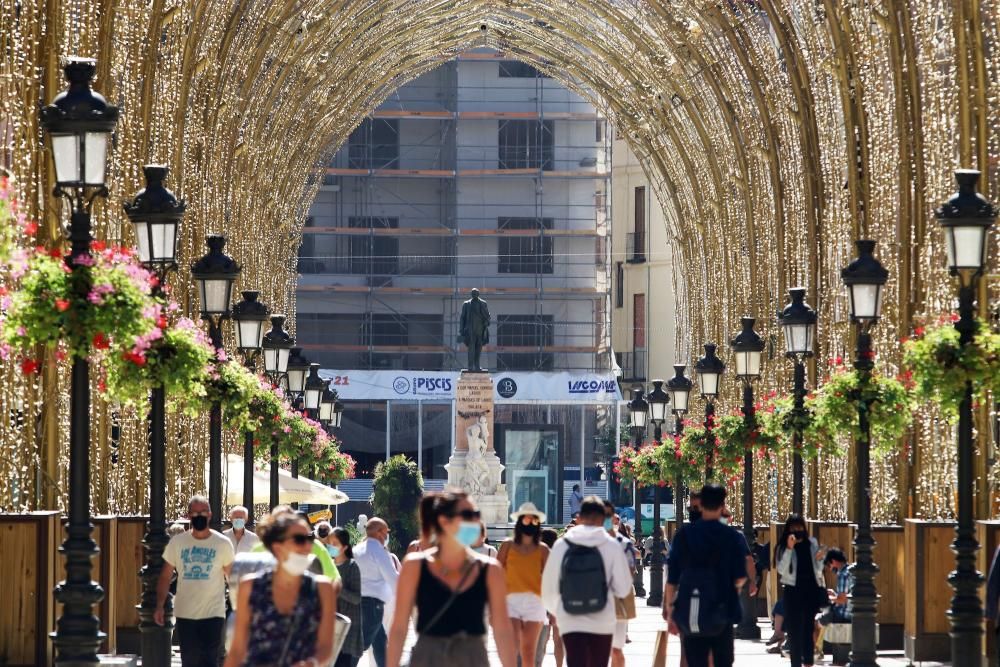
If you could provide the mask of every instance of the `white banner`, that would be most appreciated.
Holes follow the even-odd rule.
[[[460,373],[456,371],[443,372],[380,370],[333,370],[325,369],[320,371],[321,377],[330,381],[342,400],[356,400],[379,401],[393,400],[450,401],[454,399],[456,386]],[[515,372],[491,373],[495,391],[494,400],[498,403],[511,403],[537,401],[558,402],[605,403],[621,400],[618,384],[612,371],[597,373],[545,372]]]

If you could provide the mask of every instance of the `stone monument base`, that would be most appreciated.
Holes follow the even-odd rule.
[[[470,491],[470,496],[479,508],[484,522],[488,524],[509,524],[510,504],[505,484],[500,484],[499,479],[504,468],[495,452],[490,451],[485,458],[490,470],[490,479],[497,481],[494,493],[490,494],[477,494]],[[466,483],[466,463],[467,451],[457,449],[451,456],[445,467],[448,473],[448,485],[468,490]]]

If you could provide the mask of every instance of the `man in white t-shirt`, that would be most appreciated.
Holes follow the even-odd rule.
[[[177,586],[174,598],[174,609],[183,667],[218,667],[221,650],[225,617],[225,583],[235,556],[232,543],[226,536],[208,528],[211,512],[208,499],[203,496],[193,496],[188,503],[188,516],[193,530],[174,536],[165,548],[163,556],[165,562],[157,585],[157,605],[154,615],[155,622],[164,625],[164,608],[173,574],[177,572]]]

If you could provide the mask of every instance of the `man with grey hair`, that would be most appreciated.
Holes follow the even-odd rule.
[[[389,530],[387,523],[379,517],[372,517],[365,525],[366,539],[353,549],[355,562],[359,565],[361,576],[361,592],[363,651],[371,647],[378,667],[385,667],[387,637],[383,623],[385,607],[394,597],[399,575],[385,546],[388,540]]]
[[[182,667],[218,667],[221,651],[226,610],[225,601],[225,583],[234,559],[234,549],[229,539],[208,527],[212,515],[208,498],[197,494],[190,499],[187,513],[192,530],[173,536],[163,552],[164,563],[157,586],[157,602],[153,621],[162,626],[165,621],[164,608],[173,574],[177,571],[177,586],[174,602],[176,629],[179,639]]]
[[[246,507],[239,505],[234,507],[230,510],[229,517],[232,527],[222,532],[229,539],[232,544],[236,554],[250,552],[260,541],[259,537],[253,532],[246,528],[246,523],[249,514]]]

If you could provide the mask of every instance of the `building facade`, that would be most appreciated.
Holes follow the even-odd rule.
[[[654,379],[666,380],[673,376],[676,326],[672,253],[664,214],[637,157],[623,138],[615,135],[612,145],[611,187],[614,204],[612,211],[612,293],[611,298],[612,346],[621,375],[623,388],[648,382]]]
[[[482,356],[498,387],[520,386],[520,396],[498,394],[495,443],[506,450],[509,480],[524,489],[509,489],[514,503],[529,498],[559,517],[564,485],[603,474],[593,464],[596,438],[614,428],[616,391],[603,391],[611,384],[609,222],[610,141],[604,120],[586,100],[529,65],[484,50],[462,55],[403,86],[366,119],[334,157],[310,213],[300,250],[296,338],[311,361],[319,362],[346,402],[341,437],[358,462],[357,490],[349,495],[362,498],[376,463],[400,452],[418,461],[430,488],[448,478],[444,467],[454,446],[454,397],[442,389],[465,364],[465,348],[458,343],[458,315],[472,288],[478,288],[491,309],[490,343]],[[560,396],[525,398],[525,384],[546,381],[565,389]],[[429,378],[441,381],[422,394],[411,390]],[[572,393],[573,384],[602,390]]]

